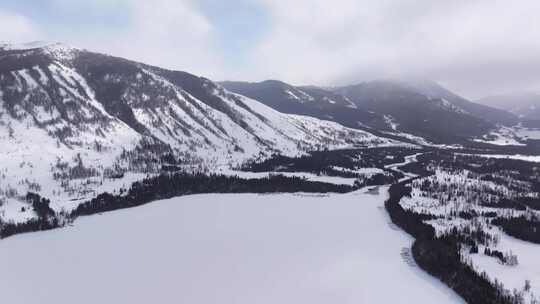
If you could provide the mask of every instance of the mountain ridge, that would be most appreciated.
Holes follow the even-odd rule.
[[[513,114],[500,110],[473,103],[431,81],[407,81],[390,79],[371,81],[349,86],[326,88],[314,86],[293,86],[281,81],[245,82],[221,82],[220,84],[230,90],[259,100],[280,111],[288,113],[298,113],[331,120],[353,128],[370,128],[401,136],[420,136],[436,143],[452,144],[459,143],[484,135],[497,128],[497,125],[515,125],[518,120]],[[295,99],[286,93],[294,90],[303,90],[303,94],[312,98],[294,103]],[[335,99],[343,101],[339,103],[335,102],[329,105],[322,100],[313,98],[309,92],[316,92],[325,97],[331,96]],[[268,84],[280,84],[272,86]]]

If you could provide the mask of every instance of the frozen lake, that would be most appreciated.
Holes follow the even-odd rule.
[[[283,194],[269,195],[241,194],[214,194],[189,196],[156,202],[145,206],[78,219],[73,227],[53,231],[21,235],[0,241],[0,296],[3,303],[17,304],[118,303],[233,303],[237,304],[316,303],[463,303],[453,292],[402,257],[402,249],[410,247],[412,239],[402,231],[392,229],[383,205],[387,188],[381,188],[381,194],[357,193],[323,196]]]

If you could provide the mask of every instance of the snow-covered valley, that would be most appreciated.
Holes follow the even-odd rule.
[[[251,194],[214,194],[189,196],[160,201],[144,206],[79,219],[74,226],[51,231],[19,235],[0,242],[0,291],[2,302],[15,304],[46,303],[205,303],[464,303],[450,289],[418,268],[407,254],[413,239],[392,225],[383,207],[387,187],[382,187],[377,191],[364,189],[353,193],[324,195],[294,194],[259,195]]]
[[[0,300],[14,303],[261,303],[445,303],[538,304],[540,292],[537,257],[540,253],[540,145],[538,129],[515,124],[511,114],[473,104],[435,84],[426,92],[389,82],[376,82],[340,90],[311,87],[295,88],[279,81],[263,82],[267,95],[244,95],[203,77],[57,44],[34,44],[25,47],[0,44],[0,271]],[[275,103],[276,91],[284,88],[285,98]],[[286,110],[292,104],[300,107]]]

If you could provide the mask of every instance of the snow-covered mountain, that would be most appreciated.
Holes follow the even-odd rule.
[[[417,80],[415,81],[402,81],[397,83],[404,87],[414,90],[426,96],[432,100],[440,100],[442,107],[449,107],[459,112],[468,113],[474,116],[494,124],[500,124],[508,126],[511,126],[517,123],[517,117],[508,111],[494,107],[487,106],[480,103],[472,102],[454,93],[435,82],[427,80]]]
[[[513,125],[517,123],[517,117],[511,113],[471,102],[430,81],[414,81],[378,80],[345,87],[336,88],[335,91],[345,96],[351,100],[360,108],[372,111],[389,117],[400,131],[414,134],[436,142],[447,143],[460,142],[466,139],[483,135],[497,128],[497,125]]]
[[[178,71],[172,71],[106,55],[73,48],[60,44],[33,44],[20,46],[0,45],[0,161],[0,203],[4,212],[22,208],[16,203],[29,191],[38,192],[58,203],[57,210],[66,206],[60,202],[72,202],[75,207],[79,200],[129,183],[150,173],[157,173],[165,166],[213,167],[239,164],[246,160],[278,153],[286,155],[297,155],[309,150],[358,146],[390,145],[397,142],[359,130],[350,129],[333,122],[303,116],[282,114],[253,99],[232,93],[207,79]]]
[[[326,120],[334,121],[351,128],[383,130],[390,129],[383,116],[359,108],[350,100],[344,96],[326,89],[314,86],[294,86],[281,81],[273,80],[269,80],[261,82],[237,82],[229,81],[220,83],[222,86],[231,91],[260,101],[276,110],[284,113],[306,115]]]
[[[268,100],[269,105],[273,107],[287,107],[282,110],[286,110],[292,106],[290,105],[295,103],[312,105],[322,108],[336,106],[344,106],[356,109],[356,105],[343,96],[324,89],[313,86],[297,87],[278,80],[265,80],[267,81],[253,83],[247,82],[229,81],[221,82],[220,84],[232,91],[237,91],[245,93],[244,95],[250,95],[257,96],[261,99]]]
[[[279,81],[271,80],[258,83],[238,82],[222,82],[223,86],[232,91],[258,100],[273,108],[283,112],[307,115],[323,119],[331,120],[352,128],[377,130],[387,135],[399,136],[419,142],[431,141],[437,143],[462,143],[467,140],[487,134],[491,131],[498,129],[498,125],[513,126],[519,121],[516,116],[508,112],[471,102],[430,81],[379,80],[348,86],[332,88],[322,88],[311,86],[298,87]]]

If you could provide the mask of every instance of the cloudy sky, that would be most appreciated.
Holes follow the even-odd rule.
[[[79,47],[108,53],[170,68],[184,70],[218,80],[250,80],[279,79],[295,84],[340,85],[375,79],[412,77],[432,79],[469,98],[514,91],[540,91],[540,0],[457,0],[453,1],[409,0],[174,0],[2,0],[0,4],[0,40],[14,42],[39,40],[58,41]]]

